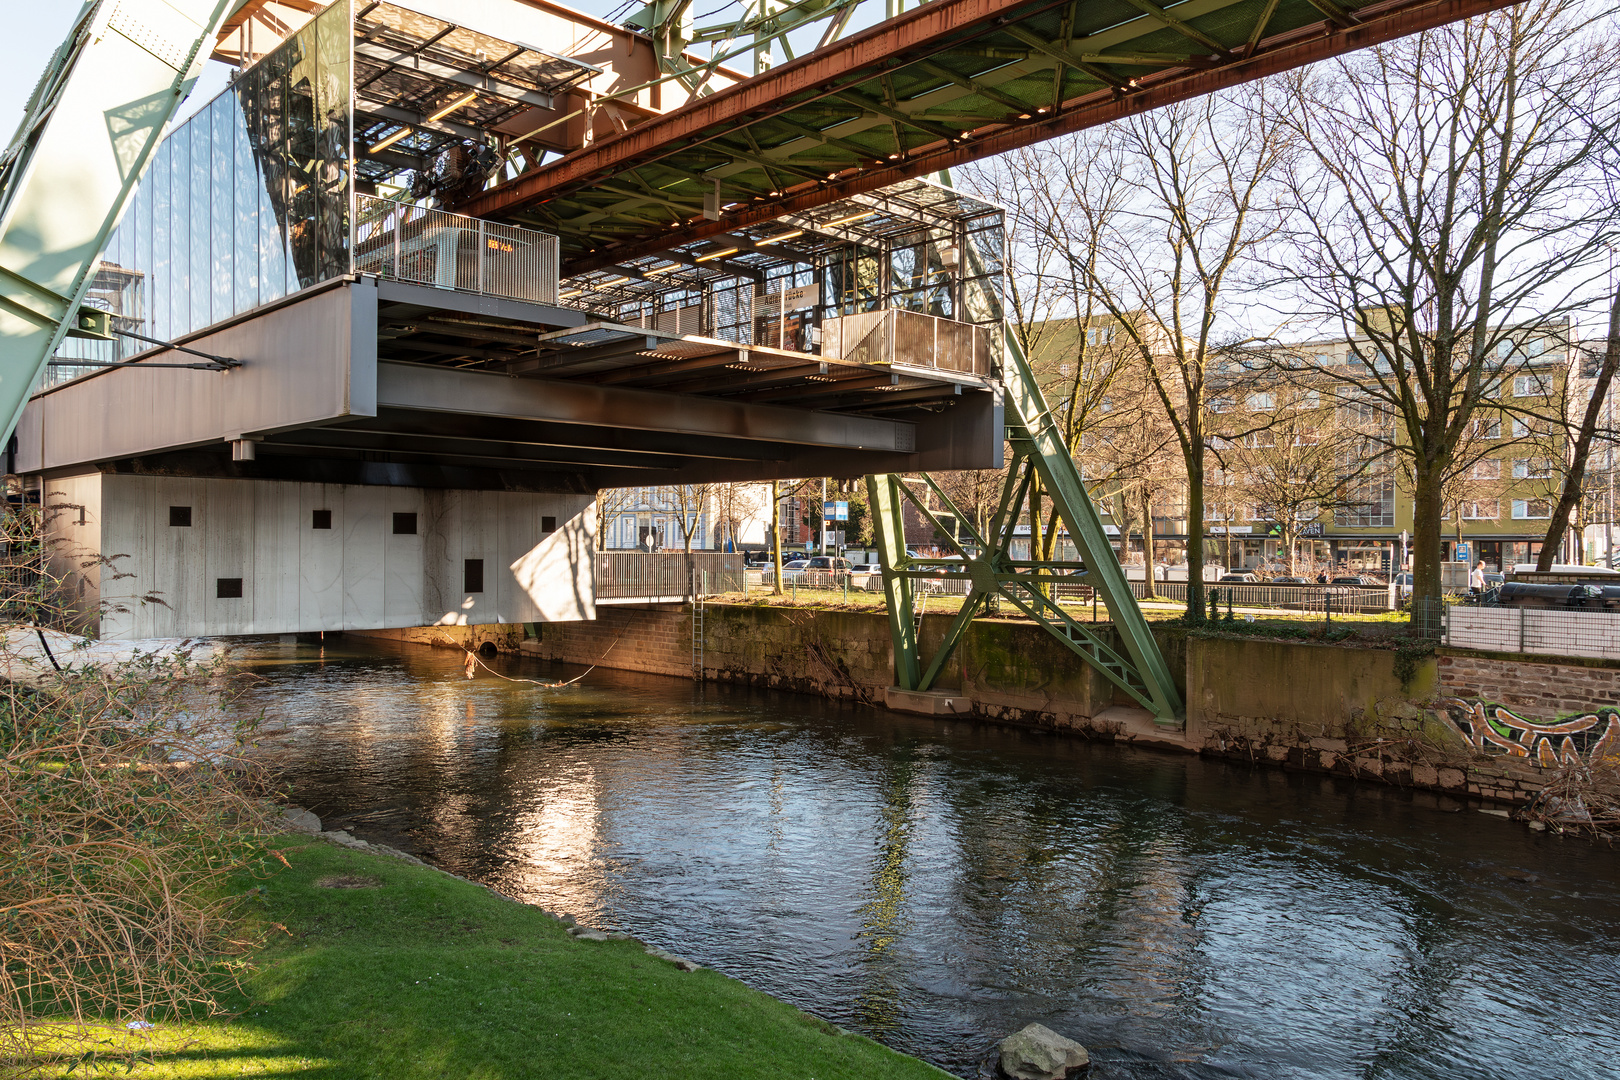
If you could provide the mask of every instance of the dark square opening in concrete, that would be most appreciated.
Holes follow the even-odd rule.
[[[241,598],[243,594],[243,578],[218,578],[216,582],[216,598]]]
[[[330,530],[332,527],[332,511],[329,509],[317,509],[312,511],[312,529],[321,530]]]
[[[192,506],[171,506],[169,508],[169,526],[174,527],[192,527]]]
[[[464,592],[469,593],[480,593],[484,591],[484,559],[466,559],[464,563]]]
[[[413,512],[395,512],[392,516],[392,532],[396,535],[417,535],[417,514]]]
[[[555,516],[543,516],[541,520],[542,533],[549,533],[556,530],[556,520]]]

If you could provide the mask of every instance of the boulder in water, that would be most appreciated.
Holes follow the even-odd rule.
[[[998,1063],[1001,1073],[1012,1080],[1062,1080],[1089,1066],[1089,1055],[1081,1044],[1062,1036],[1039,1024],[1031,1024],[1000,1042]]]

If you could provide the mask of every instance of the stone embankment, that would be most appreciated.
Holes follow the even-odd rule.
[[[1026,620],[976,619],[937,684],[955,693],[954,706],[979,719],[1050,729],[1510,803],[1524,804],[1570,768],[1620,766],[1620,663],[1443,650],[1403,653],[1388,641],[1311,642],[1159,626],[1154,629],[1188,707],[1184,731],[1165,733],[1052,636]],[[710,603],[706,609],[701,655],[704,678],[882,705],[892,678],[892,652],[886,618],[879,612]],[[595,622],[543,624],[526,641],[522,627],[477,627],[479,641],[553,660],[691,678],[694,654],[690,608],[680,604],[601,608]],[[925,656],[941,641],[950,617],[925,616],[920,632]],[[426,643],[451,643],[438,627],[411,632]]]

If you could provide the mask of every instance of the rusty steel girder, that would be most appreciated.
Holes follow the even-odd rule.
[[[1075,0],[937,0],[530,171],[457,205],[457,211],[551,229],[563,237],[566,273],[579,273],[878,189],[884,186],[1510,5],[1518,0],[1387,0],[1359,6],[1324,0],[1280,0],[1266,5],[1193,0],[1166,10],[1147,0],[1129,4],[1130,16],[1095,14],[1127,3],[1079,5]],[[707,220],[698,209],[706,188],[717,181],[729,189],[720,220]],[[1114,21],[1105,34],[1065,36],[1081,17]],[[1128,39],[1100,53],[1085,54],[1087,43]],[[1029,89],[1045,82],[1055,91],[1045,103]],[[912,105],[956,94],[935,108]],[[895,95],[903,84],[913,98]]]

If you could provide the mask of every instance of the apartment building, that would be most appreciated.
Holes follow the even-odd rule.
[[[1413,487],[1398,450],[1405,433],[1373,396],[1356,393],[1356,371],[1366,371],[1373,352],[1365,338],[1304,341],[1229,361],[1212,371],[1207,401],[1212,427],[1206,460],[1203,526],[1206,560],[1237,569],[1283,564],[1302,570],[1384,571],[1404,556],[1414,529]],[[1478,412],[1458,452],[1463,467],[1446,488],[1441,559],[1503,566],[1536,558],[1569,461],[1564,417],[1579,416],[1588,396],[1569,322],[1550,320],[1506,333],[1493,354],[1489,404]],[[1059,412],[1072,401],[1082,404],[1076,453],[1104,515],[1116,528],[1125,562],[1146,560],[1147,535],[1152,537],[1154,561],[1180,562],[1187,538],[1185,472],[1179,450],[1158,418],[1163,409],[1145,380],[1123,377],[1109,365],[1140,365],[1129,348],[1118,348],[1119,329],[1095,318],[1038,334],[1032,358]],[[1588,528],[1588,547],[1601,548],[1606,541]],[[1143,504],[1151,506],[1151,531],[1144,528]],[[1613,517],[1589,510],[1584,521]]]

